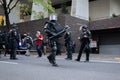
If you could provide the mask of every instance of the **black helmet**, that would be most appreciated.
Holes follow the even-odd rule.
[[[79,29],[81,31],[83,29],[87,29],[89,27],[85,24],[82,24]]]
[[[12,28],[14,28],[18,26],[16,25],[18,24],[14,23],[12,24]]]
[[[80,27],[87,29],[89,27],[85,24]]]

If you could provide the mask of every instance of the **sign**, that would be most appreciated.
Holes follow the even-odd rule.
[[[97,41],[91,41],[90,44],[91,49],[92,48],[96,48],[97,46]]]

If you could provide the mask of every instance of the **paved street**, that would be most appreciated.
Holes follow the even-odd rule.
[[[44,56],[41,58],[37,58],[36,54],[28,57],[23,55],[18,55],[19,60],[9,60],[9,56],[5,57],[1,56],[0,61],[0,80],[120,80],[120,64],[119,57],[110,56],[109,57],[108,59],[104,59],[109,56],[101,56],[99,58],[98,55],[91,55],[91,59],[90,62],[84,62],[84,54],[81,62],[78,62],[74,61],[74,60],[76,56],[75,54],[72,61],[68,61],[64,59],[66,57],[64,56],[57,56],[57,62],[59,65],[59,67],[52,67],[51,65],[46,58],[46,56]],[[103,58],[100,58],[101,57]]]

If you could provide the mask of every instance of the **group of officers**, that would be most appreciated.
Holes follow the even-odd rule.
[[[57,52],[58,49],[57,46],[58,45],[60,44],[57,44],[59,40],[59,38],[63,36],[64,32],[65,33],[64,40],[65,38],[65,43],[67,54],[66,60],[72,60],[72,42],[73,44],[72,39],[71,32],[69,30],[70,27],[68,26],[63,27],[57,22],[57,18],[56,14],[51,14],[49,18],[49,22],[48,20],[44,25],[44,32],[45,32],[48,39],[48,45],[49,45],[51,49],[51,53],[47,56],[47,58],[52,65],[53,66],[58,66],[58,64],[56,62],[56,57],[55,59]],[[89,46],[91,38],[91,34],[89,30],[88,31],[88,26],[86,25],[82,25],[80,30],[80,34],[79,39],[81,43],[78,56],[77,55],[77,59],[74,60],[79,61],[80,61],[80,60],[83,50],[85,50],[86,54],[86,61],[89,61],[90,46]],[[16,46],[19,40],[18,41],[18,36],[17,31],[15,27],[16,27],[16,25],[12,25],[12,27],[10,31],[9,32],[10,52],[10,59],[17,59],[16,56],[16,51],[17,47]]]
[[[54,66],[58,66],[55,59],[55,56],[57,52],[57,44],[56,44],[59,38],[63,36],[61,35],[65,33],[64,40],[65,38],[65,43],[67,54],[67,58],[65,59],[70,60],[72,60],[72,39],[71,32],[67,29],[71,28],[69,26],[65,26],[64,29],[57,21],[57,16],[55,14],[51,14],[50,17],[49,21],[45,23],[44,30],[48,37],[50,48],[51,46],[51,54],[47,57],[50,63]],[[90,46],[91,37],[91,33],[90,30],[89,30],[87,25],[81,25],[80,32],[80,34],[79,39],[81,43],[78,56],[77,55],[77,59],[74,60],[79,61],[80,61],[80,60],[83,50],[86,52],[86,62],[90,61],[89,60]]]
[[[16,51],[18,47],[19,39],[20,36],[19,35],[16,28],[17,25],[15,24],[13,24],[10,30],[8,31],[10,32],[1,32],[0,30],[0,49],[6,50],[5,51],[5,55],[8,54],[10,54],[10,59],[14,60],[18,59],[16,57]]]

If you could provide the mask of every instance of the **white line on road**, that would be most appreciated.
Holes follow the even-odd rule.
[[[4,63],[11,64],[19,64],[15,62],[10,62],[4,61],[0,61],[0,63]]]
[[[120,62],[116,61],[109,61],[105,60],[107,61],[103,60],[90,60],[90,62],[98,62],[109,63],[120,63]]]
[[[116,61],[108,60],[95,60],[93,59],[88,62],[95,62],[108,63],[119,63],[120,65],[120,61]],[[57,58],[58,59],[65,59],[63,58],[59,58],[61,57]],[[81,61],[83,62],[85,60],[82,59]]]

